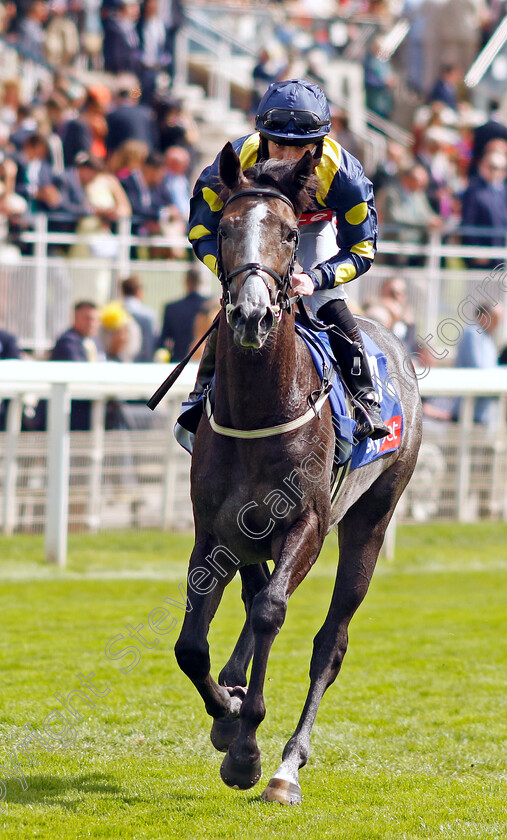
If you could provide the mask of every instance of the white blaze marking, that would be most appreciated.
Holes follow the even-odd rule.
[[[268,207],[264,204],[258,204],[252,209],[248,215],[249,225],[250,223],[249,235],[246,239],[247,248],[246,246],[245,261],[246,263],[259,261],[259,254],[263,228],[262,221],[268,213]]]

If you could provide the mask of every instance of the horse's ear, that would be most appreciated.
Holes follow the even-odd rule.
[[[314,172],[315,161],[311,152],[307,150],[300,160],[295,164],[292,175],[295,186],[299,189],[303,189]]]
[[[222,183],[232,191],[241,185],[245,180],[242,170],[240,160],[231,143],[227,142],[223,148],[220,156],[219,165],[219,173]]]

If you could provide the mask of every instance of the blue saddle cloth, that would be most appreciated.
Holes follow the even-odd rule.
[[[386,453],[394,451],[400,447],[403,431],[403,415],[399,398],[389,376],[386,358],[378,346],[367,334],[362,331],[362,336],[381,410],[382,418],[392,431],[390,435],[378,440],[365,439],[357,444],[354,439],[355,421],[348,412],[344,387],[339,377],[335,376],[329,398],[333,416],[333,425],[335,434],[338,439],[338,451],[340,463],[346,463],[350,458],[350,471],[363,466],[377,459]],[[311,332],[297,322],[296,330],[307,345],[319,375],[323,378],[327,375],[334,359],[331,350],[327,334]]]

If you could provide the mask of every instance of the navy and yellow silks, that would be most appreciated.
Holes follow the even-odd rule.
[[[312,277],[316,290],[329,289],[347,282],[363,274],[370,268],[376,252],[378,226],[372,186],[358,161],[331,138],[325,137],[322,158],[315,172],[319,185],[313,204],[301,217],[300,225],[334,218],[336,225],[337,254],[315,267],[320,270],[321,276],[310,270],[304,269]],[[217,264],[217,234],[223,204],[220,199],[219,160],[219,155],[214,162],[203,171],[196,183],[190,205],[189,238],[197,257],[215,273]],[[239,156],[242,168],[246,169],[258,162],[260,155],[260,135],[255,133],[234,141],[232,145]]]

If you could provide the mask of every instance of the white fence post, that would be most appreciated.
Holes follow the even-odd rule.
[[[17,473],[17,447],[20,431],[23,399],[21,395],[12,398],[8,407],[7,424],[6,428],[7,434],[4,474],[3,519],[3,531],[7,536],[13,533],[16,520],[16,495]]]
[[[102,502],[101,495],[102,463],[103,465],[105,437],[105,421],[106,399],[101,399],[93,402],[92,407],[91,420],[92,442],[90,454],[91,466],[89,480],[89,491],[87,525],[90,533],[98,533],[101,519],[100,515]]]
[[[176,492],[177,472],[177,450],[179,446],[175,439],[173,432],[173,428],[180,411],[180,405],[178,400],[172,401],[171,399],[168,415],[168,431],[165,458],[164,481],[163,485],[161,513],[161,529],[165,531],[170,530],[173,524]]]
[[[54,383],[51,388],[48,429],[49,438],[48,447],[48,464],[47,468],[48,480],[45,544],[47,561],[65,568],[67,556],[68,504],[69,495],[70,443],[69,421],[70,417],[70,402],[69,387],[67,383]]]
[[[46,214],[38,213],[36,217],[35,226],[36,238],[34,252],[36,261],[35,268],[35,285],[33,306],[34,324],[34,349],[36,357],[42,357],[47,347],[46,327],[47,323],[47,292],[48,280],[47,243],[48,223]]]
[[[426,325],[426,334],[432,333],[435,334],[439,323],[440,279],[441,241],[441,235],[439,231],[431,231],[428,246],[427,277]]]
[[[460,451],[459,462],[459,467],[457,473],[457,498],[458,520],[462,522],[470,521],[470,500],[469,496],[471,461],[471,453],[470,449],[471,441],[471,434],[473,427],[473,418],[475,401],[474,397],[467,396],[463,398],[460,406],[459,419],[459,447]]]

